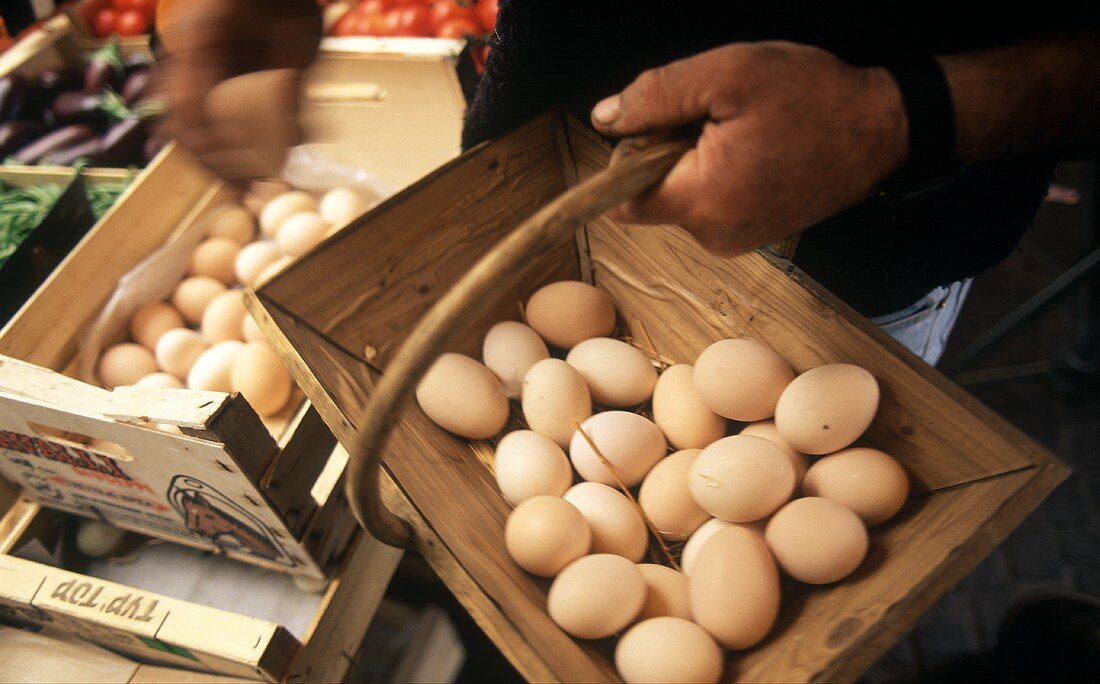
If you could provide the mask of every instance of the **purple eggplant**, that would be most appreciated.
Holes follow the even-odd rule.
[[[103,123],[106,117],[101,108],[101,96],[84,93],[79,91],[67,91],[57,96],[51,107],[51,113],[54,122],[59,125],[81,123],[96,125]]]
[[[146,123],[141,118],[131,117],[114,124],[101,138],[102,147],[92,158],[95,163],[102,165],[121,165],[140,162],[146,138]]]
[[[45,125],[38,121],[10,121],[0,125],[0,157],[4,156],[35,139],[45,129]]]
[[[89,94],[97,94],[107,87],[118,88],[121,84],[125,71],[125,65],[118,48],[117,39],[92,54],[84,73],[83,83],[85,92]]]
[[[20,118],[30,90],[29,83],[25,77],[17,73],[12,73],[0,78],[0,122]]]
[[[63,91],[79,88],[84,80],[82,72],[70,69],[52,69],[40,73],[38,77],[38,89],[44,92],[47,97],[51,97]]]
[[[123,84],[121,91],[121,95],[127,106],[132,104],[145,94],[151,81],[151,71],[147,68],[142,69],[140,68],[134,70],[126,79]]]
[[[146,55],[140,54],[132,54],[124,57],[123,60],[125,74],[127,77],[135,71],[142,69],[150,69],[152,66],[151,60]]]
[[[85,157],[94,160],[96,155],[102,150],[103,140],[97,136],[53,151],[43,156],[38,162],[40,165],[71,166],[80,159]]]
[[[15,162],[21,164],[33,164],[49,153],[93,138],[97,135],[91,127],[83,124],[74,124],[56,130],[41,137],[17,152],[12,157]]]

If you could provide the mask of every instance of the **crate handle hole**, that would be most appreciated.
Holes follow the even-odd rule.
[[[97,455],[121,461],[133,461],[132,454],[116,443],[71,431],[62,430],[34,422],[28,422],[28,426],[40,437],[49,441],[68,447],[82,450]]]

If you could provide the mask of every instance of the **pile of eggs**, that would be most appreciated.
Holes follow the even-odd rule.
[[[261,416],[272,416],[284,409],[294,389],[289,373],[245,308],[242,287],[258,285],[366,210],[368,201],[353,188],[330,189],[319,201],[310,194],[273,181],[254,184],[243,203],[222,206],[210,218],[205,238],[192,253],[186,277],[178,283],[168,300],[145,304],[134,313],[129,324],[130,340],[106,348],[95,365],[99,382],[106,388],[128,385],[241,393]]]
[[[663,365],[636,347],[613,337],[617,317],[610,296],[591,285],[563,280],[536,290],[525,307],[526,324],[504,320],[491,328],[483,341],[482,362],[457,353],[442,354],[417,386],[416,399],[427,416],[445,430],[470,439],[495,439],[511,420],[509,399],[517,400],[525,428],[506,433],[495,444],[494,472],[500,491],[513,508],[505,525],[504,543],[511,558],[530,574],[554,579],[548,592],[547,613],[563,630],[579,639],[602,639],[619,633],[614,662],[625,681],[718,681],[723,667],[721,648],[746,649],[761,641],[772,629],[779,613],[782,575],[811,585],[833,584],[857,570],[868,552],[868,527],[884,523],[902,508],[909,492],[908,476],[899,462],[879,450],[851,446],[869,427],[879,404],[879,386],[870,372],[852,364],[829,364],[798,373],[773,349],[751,339],[722,339],[705,348],[693,364]],[[652,535],[665,554],[658,563],[644,563]]]

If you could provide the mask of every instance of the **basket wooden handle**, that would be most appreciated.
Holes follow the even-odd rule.
[[[347,494],[358,521],[379,541],[404,548],[412,541],[407,523],[385,507],[378,492],[381,456],[391,432],[422,376],[450,343],[472,321],[480,320],[497,305],[493,293],[508,290],[526,276],[537,255],[548,251],[574,235],[576,228],[600,215],[612,207],[655,186],[692,144],[677,140],[637,150],[559,196],[494,246],[424,315],[385,370],[366,407],[348,462]]]

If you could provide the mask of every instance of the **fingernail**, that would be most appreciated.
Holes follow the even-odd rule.
[[[606,125],[614,122],[621,115],[620,102],[620,97],[616,95],[605,99],[596,104],[592,111],[592,117],[597,123]]]

